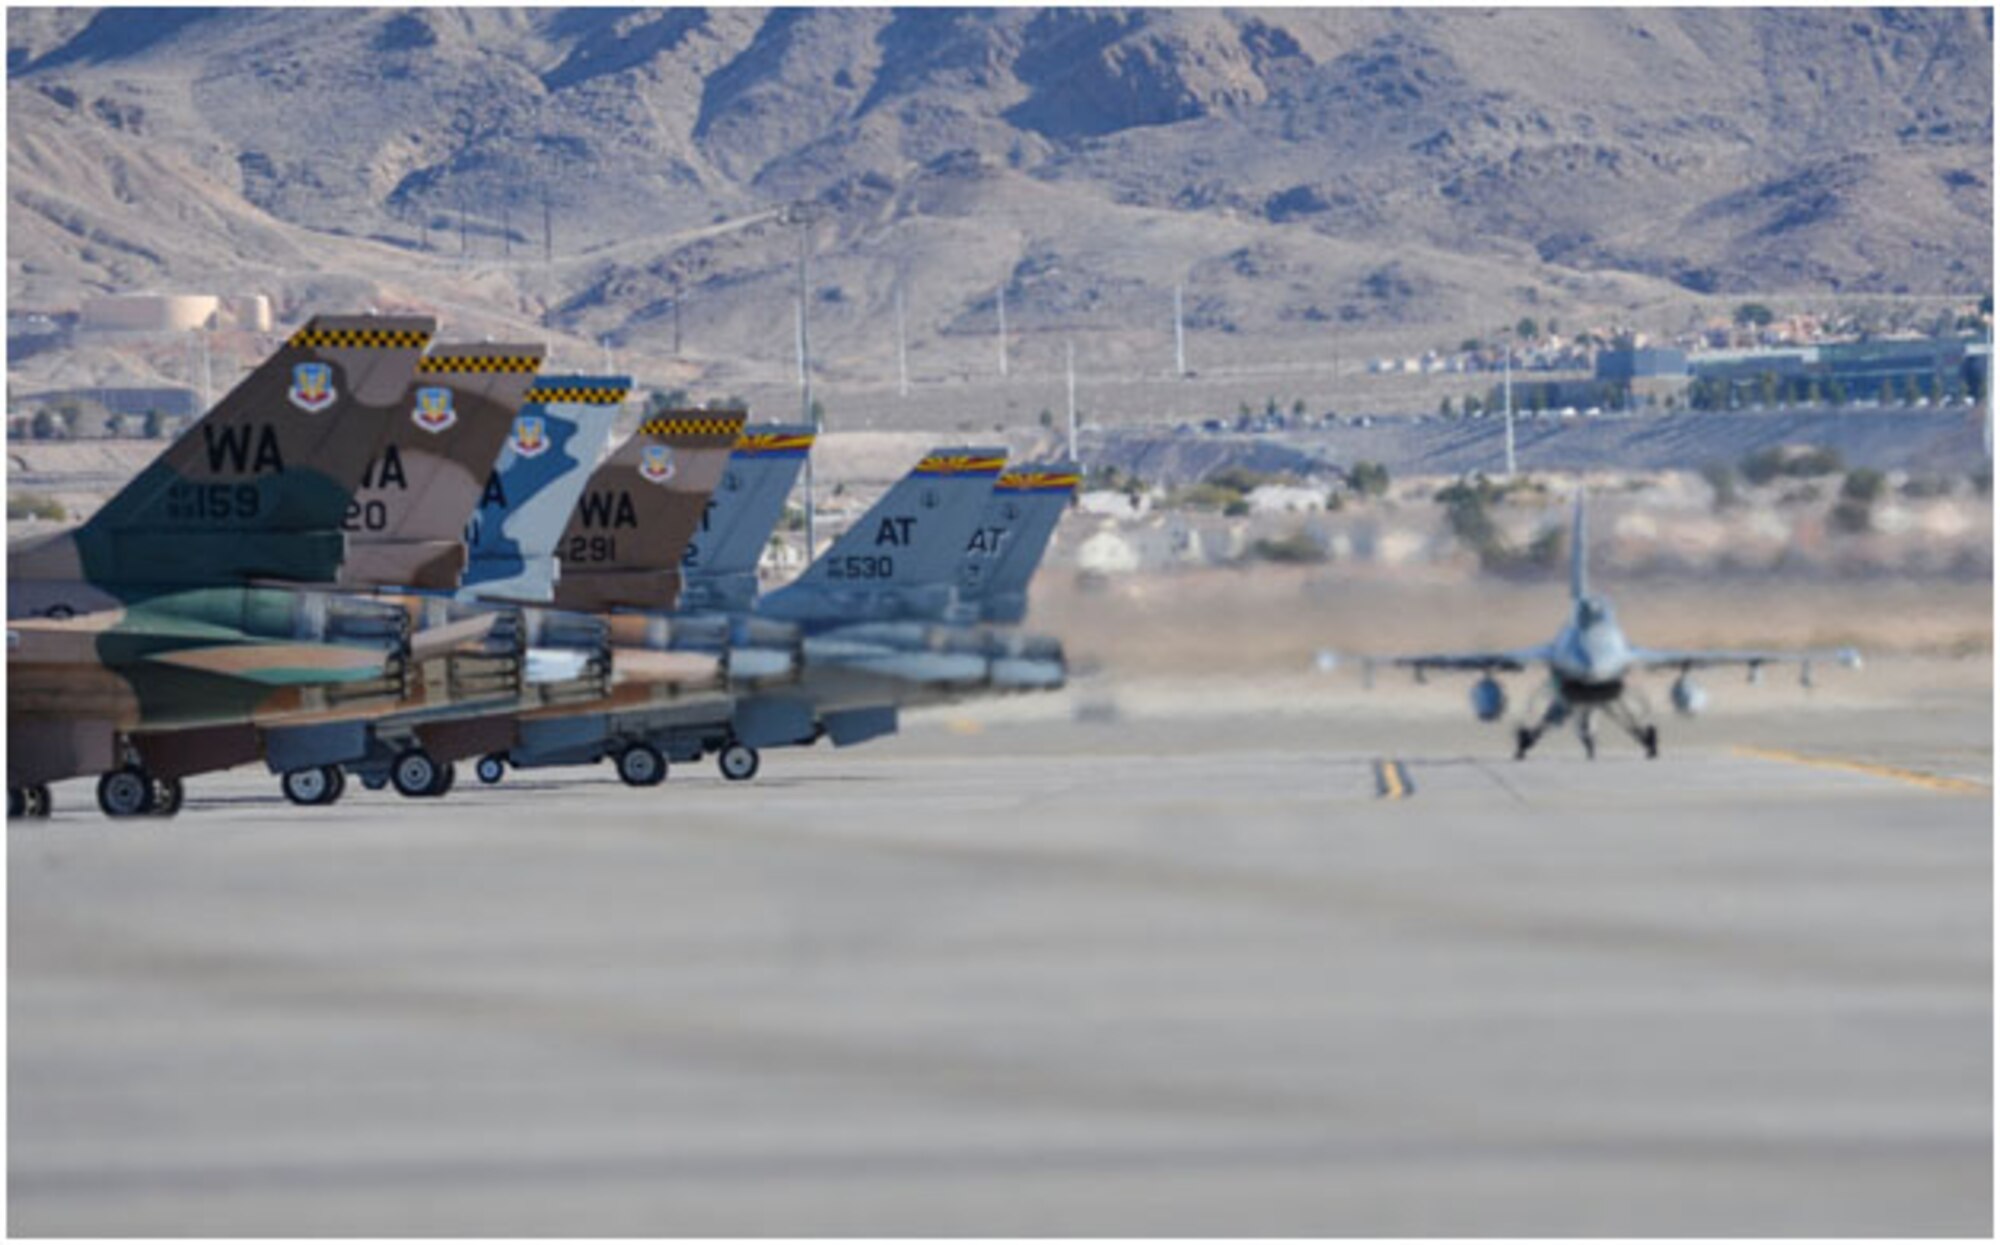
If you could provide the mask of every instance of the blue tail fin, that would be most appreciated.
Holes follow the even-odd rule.
[[[531,387],[465,534],[470,556],[464,577],[465,595],[520,601],[548,600],[553,596],[557,545],[607,441],[631,384],[630,377],[542,376]]]
[[[1006,458],[1004,447],[960,447],[932,451],[792,583],[759,602],[759,613],[820,626],[896,618],[941,616],[950,600],[959,562]]]
[[[678,610],[689,613],[706,611],[737,612],[751,609],[757,593],[757,567],[816,436],[810,425],[766,425],[747,429],[736,444],[683,559],[683,586]]]
[[[980,524],[966,548],[960,567],[956,618],[966,622],[1018,623],[1026,616],[1028,586],[1047,549],[1058,522],[1080,483],[1079,467],[1072,461],[1009,468],[998,478]]]

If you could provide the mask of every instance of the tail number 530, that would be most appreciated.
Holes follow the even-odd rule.
[[[878,580],[894,577],[893,555],[849,555],[830,560],[828,567],[829,578],[851,580]]]

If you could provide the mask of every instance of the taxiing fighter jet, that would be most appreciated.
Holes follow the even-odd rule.
[[[1679,671],[1670,694],[1675,710],[1692,717],[1706,705],[1706,692],[1693,681],[1693,671],[1739,665],[1755,680],[1765,665],[1796,663],[1808,685],[1815,661],[1835,660],[1852,669],[1860,665],[1860,656],[1853,648],[1830,652],[1793,652],[1754,650],[1675,650],[1640,647],[1628,641],[1608,600],[1588,589],[1585,496],[1579,491],[1574,510],[1571,556],[1571,614],[1553,642],[1516,650],[1409,655],[1386,659],[1393,665],[1412,669],[1420,678],[1430,670],[1477,671],[1482,676],[1470,695],[1475,715],[1482,721],[1496,721],[1507,712],[1506,692],[1494,675],[1544,664],[1550,673],[1539,715],[1532,712],[1516,727],[1516,759],[1523,759],[1545,732],[1572,719],[1586,756],[1596,756],[1595,717],[1601,712],[1638,743],[1649,758],[1657,756],[1660,736],[1643,699],[1631,684],[1632,675],[1652,671]]]

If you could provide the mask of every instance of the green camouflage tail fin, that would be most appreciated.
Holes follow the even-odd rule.
[[[553,602],[560,608],[589,611],[620,609],[672,610],[681,590],[681,559],[746,419],[743,411],[679,410],[662,412],[644,420],[636,433],[596,470],[584,490],[557,549],[561,565]]]
[[[457,588],[466,563],[465,525],[478,503],[545,352],[539,345],[441,345],[421,360],[401,402],[402,417],[394,422],[347,509],[348,556],[338,577],[342,587],[401,587],[447,591]]]
[[[689,543],[682,566],[685,582],[679,608],[683,612],[703,611],[740,612],[752,608],[758,590],[757,567],[816,436],[810,425],[761,425],[745,431],[733,449],[720,484],[704,510],[699,527]]]
[[[427,317],[321,316],[310,321],[80,528],[20,546],[11,559],[10,581],[67,581],[89,585],[113,599],[158,590],[161,585],[216,585],[271,578],[327,583],[335,577],[344,553],[342,523],[356,487],[394,420],[408,416],[398,405],[435,326]]]

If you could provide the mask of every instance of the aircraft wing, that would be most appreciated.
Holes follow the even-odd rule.
[[[1419,674],[1433,670],[1457,671],[1508,672],[1521,671],[1533,664],[1549,661],[1551,654],[1551,645],[1542,645],[1515,650],[1407,655],[1384,659],[1387,664],[1414,670]]]
[[[1678,670],[1682,672],[1731,666],[1742,666],[1754,673],[1764,665],[1798,664],[1806,667],[1816,662],[1834,662],[1850,669],[1860,668],[1862,657],[1856,649],[1849,647],[1835,650],[1786,651],[1766,650],[1690,650],[1634,649],[1631,654],[1634,664],[1649,670]]]

